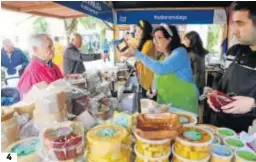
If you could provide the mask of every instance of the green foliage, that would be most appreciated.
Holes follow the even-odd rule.
[[[217,52],[215,48],[218,43],[218,41],[220,33],[221,26],[217,24],[211,24],[213,25],[209,25],[208,38],[207,50],[211,53],[213,54]]]
[[[35,31],[38,33],[47,33],[48,31],[48,25],[47,21],[45,17],[36,17],[36,18],[33,22],[33,26]]]

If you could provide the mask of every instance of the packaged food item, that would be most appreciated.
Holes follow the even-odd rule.
[[[38,157],[37,155],[37,151],[39,147],[39,138],[35,137],[30,137],[32,138],[26,138],[28,139],[21,140],[15,143],[8,147],[6,152],[15,153],[17,153],[17,158],[18,162],[32,162],[37,161]]]
[[[216,135],[214,135],[213,138],[212,144],[221,144],[221,142],[220,138]]]
[[[236,137],[225,137],[223,141],[225,145],[233,149],[233,150],[240,149],[244,147],[245,147],[246,144],[241,140]]]
[[[82,123],[80,122],[64,122],[48,128],[43,131],[44,132],[42,136],[42,145],[41,147],[43,148],[44,154],[42,158],[49,161],[61,161],[72,160],[77,158],[81,156],[83,156],[84,152],[85,145],[84,140],[84,127]]]
[[[212,151],[211,162],[232,162],[233,154],[233,153],[232,149],[226,146],[221,145],[217,144],[216,144],[212,146]]]
[[[227,128],[225,128],[221,127],[223,128],[219,128],[216,130],[216,134],[220,137],[220,139],[223,141],[225,137],[237,137],[236,132],[231,129]]]
[[[174,113],[177,114],[179,117],[180,123],[184,125],[182,126],[195,126],[197,123],[197,118],[193,115],[190,113],[180,112],[176,112],[178,113]]]
[[[88,131],[87,136],[87,142],[88,142],[86,146],[87,147],[86,160],[88,162],[121,162],[130,162],[131,158],[131,137],[127,130],[128,129],[126,129],[119,125],[113,124],[103,124],[95,127]]]
[[[212,143],[213,137],[213,135],[209,132],[199,127],[193,126],[195,127],[184,127],[184,130],[181,135],[177,137],[174,146],[176,154],[186,159],[191,160],[202,160],[207,158],[210,154],[210,147]]]
[[[132,127],[132,115],[129,114],[124,112],[119,112],[115,111],[114,113],[113,122],[115,124],[117,124],[125,128],[129,131],[131,131]]]
[[[160,114],[142,114],[137,117],[136,132],[139,136],[146,139],[155,140],[168,139],[172,139],[179,135],[182,131],[182,129],[183,127],[178,118],[178,115],[169,113],[164,113]]]
[[[210,124],[197,124],[197,126],[198,126],[205,129],[209,131],[213,134],[216,134],[216,131],[218,127],[215,126]]]
[[[14,113],[13,109],[5,108],[2,107],[1,114],[1,148],[2,150],[6,149],[9,145],[13,143],[19,139],[18,135],[19,133],[19,126],[17,118],[14,114]]]
[[[256,153],[250,150],[244,149],[238,149],[240,150],[236,150],[235,153],[235,158],[234,162],[255,162],[256,160]]]
[[[136,162],[169,162],[169,158],[171,154],[171,150],[165,155],[163,156],[154,158],[145,156],[139,153],[136,148],[137,148],[135,145],[134,150],[136,157]]]
[[[148,140],[141,137],[135,132],[136,142],[136,147],[137,152],[146,157],[151,158],[156,158],[166,156],[170,151],[171,153],[171,141],[170,139],[154,140]]]
[[[172,162],[209,162],[210,158],[210,155],[204,159],[202,160],[192,160],[186,159],[178,155],[175,151],[174,146],[172,147],[172,151],[173,157]]]

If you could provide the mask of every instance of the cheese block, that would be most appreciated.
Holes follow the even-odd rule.
[[[26,138],[28,139],[21,140],[15,143],[8,147],[6,152],[15,153],[17,153],[17,161],[20,162],[32,162],[37,161],[37,159],[38,157],[36,152],[39,147],[39,138],[35,137],[30,137],[32,138]]]

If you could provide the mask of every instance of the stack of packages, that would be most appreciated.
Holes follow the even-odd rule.
[[[173,158],[173,162],[178,162],[185,161],[192,162],[194,161],[207,162],[209,161],[211,154],[211,146],[213,138],[212,134],[207,131],[206,130],[199,127],[193,126],[187,126],[189,127],[184,127],[184,129],[181,135],[177,137],[174,144],[172,148]]]
[[[174,114],[167,113],[163,113],[161,114],[142,114],[137,117],[136,132],[135,130],[136,144],[134,148],[134,149],[136,156],[136,161],[139,162],[146,162],[150,161],[157,162],[169,162],[169,158],[171,154],[171,144],[172,140],[182,132],[183,127],[179,121],[178,116]]]
[[[59,122],[67,120],[67,112],[66,103],[67,97],[65,92],[63,89],[52,86],[48,86],[48,87],[40,92],[42,94],[36,98],[35,106],[35,110],[33,112],[34,121],[39,125],[44,123],[49,122],[57,121]]]

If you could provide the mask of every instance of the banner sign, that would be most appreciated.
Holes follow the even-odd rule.
[[[108,22],[113,23],[113,15],[112,8],[107,5],[104,1],[54,1],[54,2],[67,7],[81,12],[86,14],[100,19]]]
[[[142,10],[130,11],[132,10],[126,11],[118,11],[117,14],[117,23],[120,24],[136,24],[141,20],[146,20],[153,24],[167,23],[168,24],[212,24],[216,22],[217,23],[226,23],[227,19],[227,17],[224,9],[222,10],[170,10]]]

